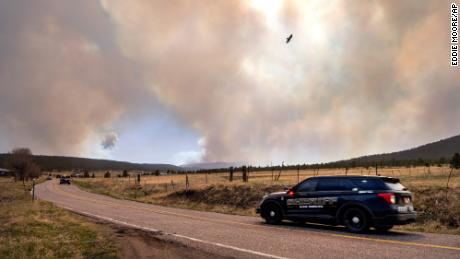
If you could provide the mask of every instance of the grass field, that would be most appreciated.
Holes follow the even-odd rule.
[[[322,169],[318,171],[314,170],[293,170],[255,171],[249,173],[249,184],[254,183],[268,185],[282,185],[291,186],[306,178],[316,175],[375,175],[375,168],[354,168],[349,170],[341,169]],[[405,185],[412,186],[432,186],[441,187],[446,186],[447,178],[451,169],[446,166],[441,167],[385,168],[378,168],[378,174],[400,178]],[[143,175],[141,178],[141,186],[155,187],[159,192],[162,188],[164,192],[179,190],[185,188],[186,178],[186,174],[172,174],[170,175],[157,176]],[[229,183],[229,174],[227,173],[210,173],[206,174],[202,173],[192,174],[188,174],[189,187],[194,188],[199,188],[217,184],[231,184],[235,183],[242,182],[242,177],[241,172],[235,172],[233,183]],[[131,177],[121,178],[116,176],[121,174],[121,172],[112,172],[112,178],[102,178],[102,172],[97,172],[95,179],[85,179],[85,181],[94,182],[108,181],[112,185],[126,186],[135,185],[136,177],[139,172],[130,172]],[[460,183],[457,178],[460,175],[455,171],[449,185],[451,187],[460,187]],[[275,179],[279,176],[278,180]]]
[[[162,205],[242,215],[256,215],[254,209],[264,194],[271,192],[283,190],[284,186],[292,186],[300,180],[316,175],[345,175],[345,169],[337,169],[327,170],[323,169],[318,172],[313,170],[297,171],[298,170],[282,171],[278,181],[274,180],[280,172],[275,170],[272,177],[272,171],[258,172],[251,172],[248,183],[242,183],[241,171],[235,173],[233,182],[229,182],[227,173],[176,175],[154,176],[142,176],[140,184],[136,184],[134,175],[128,178],[107,178],[79,179],[75,182],[82,187],[94,192],[118,198],[134,200]],[[411,230],[460,234],[460,202],[460,176],[458,172],[454,172],[450,181],[448,193],[446,190],[446,184],[450,169],[446,167],[390,168],[379,169],[378,174],[397,177],[414,193],[414,204],[419,213],[419,219],[417,223],[399,228]],[[375,174],[375,169],[358,168],[346,171],[348,175],[360,175]],[[188,177],[189,186],[186,192],[186,177]]]
[[[10,179],[0,179],[0,258],[119,258],[119,252],[108,232],[105,228],[59,208],[48,202],[36,200],[32,201],[30,193],[30,182],[24,187],[21,182],[15,183]]]

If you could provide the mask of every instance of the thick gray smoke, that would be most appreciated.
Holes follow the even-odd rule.
[[[3,152],[17,146],[28,146],[37,154],[59,154],[86,155],[90,146],[88,141],[111,129],[111,124],[127,111],[133,110],[135,106],[142,106],[148,93],[141,88],[133,90],[129,87],[143,85],[133,80],[138,78],[135,68],[120,55],[114,42],[115,37],[113,25],[97,1],[87,0],[77,2],[52,0],[36,1],[7,1],[0,0],[0,147]]]
[[[158,2],[146,1],[104,1],[104,7],[116,23],[119,45],[125,55],[149,68],[148,79],[155,93],[163,103],[175,110],[180,117],[204,136],[205,161],[239,161],[246,160],[264,162],[272,160],[303,161],[327,160],[374,152],[389,151],[460,133],[460,123],[450,121],[460,109],[458,82],[460,74],[449,66],[449,24],[445,21],[449,14],[449,1],[425,2],[375,1],[363,3],[311,1],[286,1],[276,17],[265,16],[247,5],[233,1],[202,1],[192,4],[187,1]],[[284,45],[284,38],[289,32],[296,36],[290,45]]]
[[[156,99],[170,110],[183,122],[202,135],[203,161],[246,161],[256,163],[268,163],[272,161],[303,162],[332,160],[369,153],[390,151],[409,147],[460,133],[460,122],[454,120],[460,111],[459,70],[449,66],[449,23],[450,1],[372,1],[356,3],[348,1],[281,1],[277,0],[257,1],[153,1],[147,0],[125,1],[120,0],[68,2],[48,0],[38,4],[21,1],[1,1],[0,12],[0,81],[0,133],[9,140],[0,139],[0,145],[33,145],[31,149],[66,153],[81,150],[94,133],[111,131],[111,125],[139,105],[148,110],[147,98]],[[291,33],[295,36],[287,46],[283,39]]]

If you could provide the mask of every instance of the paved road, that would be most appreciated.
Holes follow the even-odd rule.
[[[260,218],[239,216],[172,208],[116,199],[86,192],[75,186],[59,185],[55,180],[42,183],[36,187],[37,196],[41,199],[51,201],[59,206],[76,212],[116,223],[155,232],[160,238],[180,243],[186,246],[197,248],[218,256],[242,258],[394,258],[460,258],[460,236],[395,231],[384,234],[371,233],[367,234],[348,234],[343,228],[318,225],[313,225],[298,226],[294,224],[286,223],[280,226],[272,226],[264,224]]]

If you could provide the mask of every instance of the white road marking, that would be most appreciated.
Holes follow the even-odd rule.
[[[204,240],[199,239],[178,234],[171,233],[167,233],[156,229],[145,227],[133,224],[115,219],[82,211],[78,211],[68,207],[62,207],[70,211],[92,217],[101,219],[118,224],[128,226],[134,228],[139,229],[150,232],[156,232],[156,233],[160,232],[164,234],[184,239],[188,239],[188,240],[205,244],[212,245],[233,250],[260,256],[269,258],[280,259],[290,259],[287,257],[283,257],[265,253],[256,251],[223,244]]]

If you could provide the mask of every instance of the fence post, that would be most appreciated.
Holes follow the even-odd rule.
[[[284,168],[284,160],[282,163],[282,167],[281,165],[280,170],[278,174],[278,175],[275,180],[278,181],[279,181],[280,178],[283,170]]]
[[[300,181],[300,165],[298,165],[297,168],[297,183],[301,182]]]
[[[233,180],[234,169],[235,168],[231,167],[229,169],[229,181],[232,182]]]
[[[274,169],[272,165],[271,167],[271,182],[273,185],[274,177]]]
[[[189,186],[189,180],[187,172],[186,175],[186,185],[185,183],[186,187],[185,185],[186,189],[186,192],[188,192]]]
[[[452,172],[453,172],[454,168],[453,166],[451,170],[452,171],[450,171],[446,187],[446,201],[448,197],[448,192],[449,184]]]
[[[35,179],[36,178],[32,179],[32,185],[33,183],[32,190],[32,199],[34,202],[35,196]]]
[[[205,175],[205,183],[207,186],[208,182],[208,173],[206,170]]]

